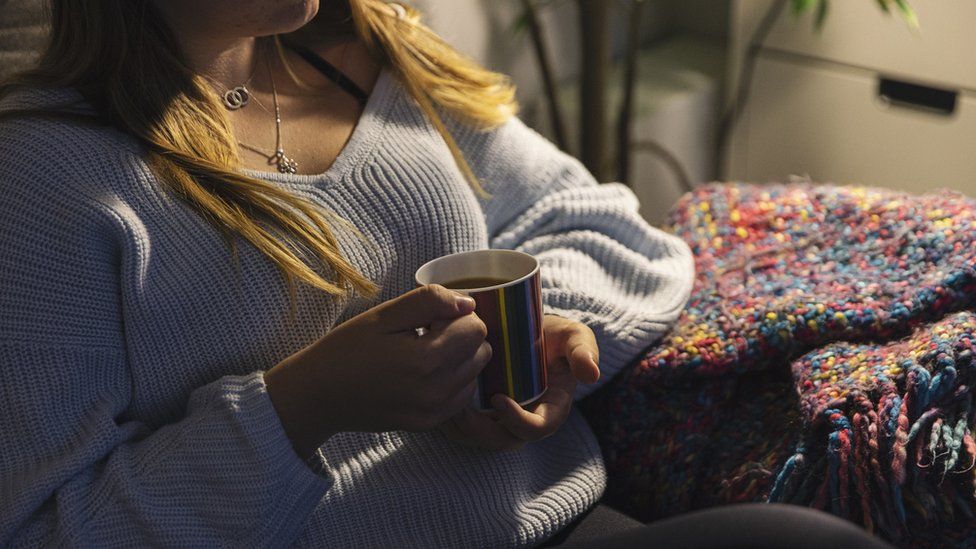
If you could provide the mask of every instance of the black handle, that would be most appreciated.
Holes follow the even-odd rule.
[[[955,111],[958,92],[883,77],[879,77],[878,96],[883,100],[891,105],[916,109],[947,116],[951,115]]]

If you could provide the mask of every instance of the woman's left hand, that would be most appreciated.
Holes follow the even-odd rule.
[[[547,391],[526,410],[510,398],[499,393],[492,398],[493,410],[489,413],[482,413],[470,407],[439,426],[439,430],[452,440],[465,445],[499,451],[518,449],[526,443],[550,436],[566,421],[571,409],[577,382],[594,383],[599,379],[599,352],[593,331],[583,324],[556,316],[546,315],[543,322],[547,361]]]

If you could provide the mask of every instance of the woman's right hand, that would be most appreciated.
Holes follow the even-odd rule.
[[[437,285],[428,285],[381,304],[335,327],[319,340],[290,356],[264,374],[267,390],[285,430],[300,457],[305,458],[335,433],[345,431],[364,431],[375,432],[397,430],[418,431],[432,429],[470,404],[474,394],[476,376],[491,358],[491,346],[485,341],[487,326],[474,314],[475,300]],[[416,327],[428,327],[428,333],[419,337],[415,331]]]

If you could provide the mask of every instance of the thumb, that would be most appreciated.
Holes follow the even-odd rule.
[[[395,332],[410,330],[422,326],[427,326],[438,320],[449,320],[469,314],[475,310],[475,300],[468,296],[450,290],[440,285],[430,284],[413,290],[378,307],[377,313],[388,331]]]
[[[577,330],[570,335],[566,342],[566,355],[574,376],[578,380],[588,384],[596,383],[600,376],[600,372],[598,364],[598,348],[591,331]]]

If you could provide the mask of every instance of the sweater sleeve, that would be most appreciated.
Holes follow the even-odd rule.
[[[194,390],[181,416],[164,425],[148,425],[129,416],[134,380],[126,352],[120,271],[127,264],[120,236],[125,224],[112,205],[112,196],[84,196],[76,191],[79,178],[98,178],[98,169],[91,164],[80,168],[67,161],[70,150],[39,146],[19,123],[0,126],[0,375],[0,546],[172,546],[227,546],[258,547],[279,545],[295,538],[331,483],[329,476],[317,474],[294,453],[267,393],[261,372],[221,378]]]
[[[601,380],[595,385],[580,385],[575,398],[581,398],[605,383],[673,325],[689,297],[695,272],[691,252],[682,240],[651,226],[638,214],[638,200],[626,186],[614,183],[600,185],[578,161],[566,154],[515,118],[491,132],[462,128],[456,132],[458,143],[483,186],[492,196],[482,202],[492,248],[514,249],[535,255],[541,263],[545,312],[579,321],[594,330],[601,353]]]

